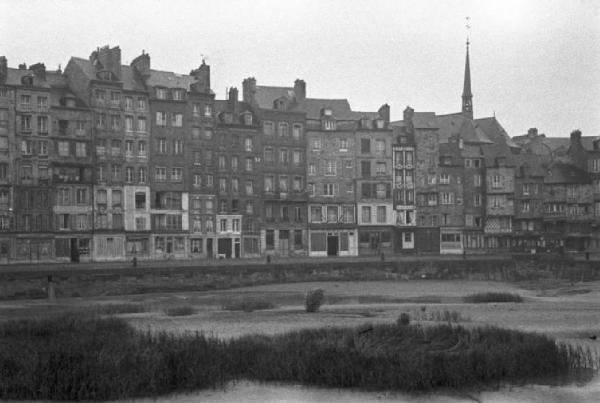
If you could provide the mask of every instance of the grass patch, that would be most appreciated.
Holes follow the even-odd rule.
[[[260,298],[243,298],[241,299],[235,299],[227,301],[222,305],[222,310],[233,311],[237,311],[252,312],[256,310],[261,310],[272,309],[276,308],[275,304],[268,300]]]
[[[57,319],[13,321],[0,325],[0,399],[73,400],[113,400],[222,387],[229,381],[240,380],[289,382],[330,387],[349,387],[416,392],[447,388],[495,387],[506,382],[520,384],[546,377],[559,377],[582,371],[592,377],[597,360],[589,351],[556,343],[546,336],[490,327],[469,329],[458,326],[372,325],[355,328],[334,328],[308,329],[275,336],[247,336],[225,341],[198,333],[179,335],[136,331],[120,318],[87,318],[68,316]]]
[[[417,321],[427,321],[451,323],[457,323],[470,321],[470,318],[462,316],[461,312],[453,310],[433,310],[429,311],[423,306],[420,310],[416,310],[411,313],[412,318]]]
[[[192,306],[188,305],[180,305],[182,306],[177,306],[169,307],[165,309],[165,314],[168,316],[188,316],[192,315],[196,313],[196,309]]]
[[[514,293],[494,292],[485,292],[481,293],[477,293],[473,294],[463,297],[463,301],[466,303],[507,303],[512,302],[519,303],[523,302],[523,298],[518,294]]]

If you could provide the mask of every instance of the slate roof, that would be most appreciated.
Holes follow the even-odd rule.
[[[516,143],[515,144],[494,116],[486,118],[475,119],[473,122],[485,132],[489,139],[495,143],[503,142],[512,148],[520,148]]]
[[[277,99],[284,97],[291,99],[295,98],[294,88],[288,87],[262,86],[257,86],[256,88],[255,99],[259,107],[263,109],[273,109],[273,102]]]
[[[190,89],[190,85],[197,81],[193,76],[188,75],[178,74],[172,72],[156,70],[150,69],[150,75],[146,82],[149,86],[157,87],[176,88],[180,88],[188,90]]]
[[[585,171],[571,164],[562,163],[555,163],[550,166],[544,178],[544,183],[551,184],[587,184],[591,183],[591,179]]]
[[[26,76],[30,76],[34,77],[33,82],[33,87],[44,88],[50,88],[47,82],[43,79],[35,75],[33,71],[28,69],[23,69],[7,68],[7,74],[6,85],[20,86],[23,85],[21,79]]]
[[[146,88],[142,80],[135,74],[134,70],[131,66],[123,65],[121,67],[121,80],[124,90],[135,91],[145,91]],[[88,79],[93,80],[97,79],[96,73],[92,64],[89,60],[77,57],[72,57],[71,61],[78,65]],[[154,70],[151,70],[152,73],[165,73],[175,75],[174,73],[162,72]],[[162,79],[163,75],[161,74],[155,74]],[[181,88],[189,89],[189,85]]]
[[[523,167],[525,175],[542,177],[546,175],[547,169],[547,163],[543,156],[530,153],[523,152],[519,154],[514,156],[515,162],[518,168]]]
[[[482,128],[478,126],[475,122],[467,118],[460,113],[455,114],[441,115],[436,117],[440,128],[439,133],[440,142],[448,142],[448,139],[453,136],[459,134],[465,143],[482,144],[492,144],[493,142]]]

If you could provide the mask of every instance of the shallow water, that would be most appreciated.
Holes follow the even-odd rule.
[[[165,396],[158,398],[129,400],[130,403],[146,403],[157,402],[180,403],[194,403],[199,402],[222,403],[236,402],[247,403],[273,403],[277,402],[294,403],[360,403],[383,402],[414,403],[456,403],[480,401],[487,403],[595,403],[600,402],[600,376],[584,386],[571,385],[565,386],[555,386],[537,385],[502,388],[498,391],[478,392],[459,394],[437,394],[414,396],[400,393],[386,392],[365,392],[352,390],[319,388],[294,385],[264,384],[249,382],[239,382],[229,385],[225,391],[211,390],[194,393]]]

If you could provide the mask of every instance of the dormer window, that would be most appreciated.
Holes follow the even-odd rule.
[[[233,122],[233,114],[230,112],[223,112],[220,117],[221,117],[221,121],[226,124],[232,124]]]
[[[371,120],[366,118],[362,118],[361,121],[361,127],[367,129],[371,129],[372,127],[372,122]]]
[[[378,129],[384,129],[384,120],[382,119],[376,119],[375,122],[375,127]]]
[[[328,108],[324,108],[322,111],[322,115],[324,116],[331,117],[333,115],[332,110],[333,109]]]
[[[253,117],[251,113],[245,113],[243,117],[244,124],[248,126],[251,126],[253,123]]]
[[[279,99],[274,101],[274,109],[279,110],[284,110],[285,108],[285,102],[283,99]]]
[[[76,106],[75,99],[71,98],[66,98],[66,106],[72,108]]]
[[[110,71],[99,71],[97,74],[98,79],[105,81],[111,81],[111,78],[112,76]]]
[[[167,95],[167,92],[165,88],[156,88],[156,97],[159,99],[166,99]]]
[[[21,81],[23,85],[28,86],[33,86],[33,76],[29,75],[22,77]]]

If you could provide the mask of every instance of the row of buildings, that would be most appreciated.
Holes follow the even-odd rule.
[[[128,65],[122,65],[120,48],[102,47],[92,52],[88,59],[72,57],[64,70],[48,71],[42,63],[9,69],[6,58],[0,56],[0,262],[97,261],[139,259],[242,258],[265,256],[351,256],[386,253],[480,253],[491,250],[566,250],[589,251],[600,246],[600,143],[575,131],[565,145],[532,130],[526,135],[510,138],[495,118],[473,119],[468,46],[461,112],[444,116],[405,108],[401,121],[391,121],[388,104],[372,112],[353,111],[346,99],[319,99],[307,97],[306,82],[297,79],[290,87],[259,86],[253,77],[243,80],[241,97],[236,87],[229,90],[224,100],[217,100],[210,84],[210,68],[205,62],[186,75],[152,69],[150,55],[143,52]]]

